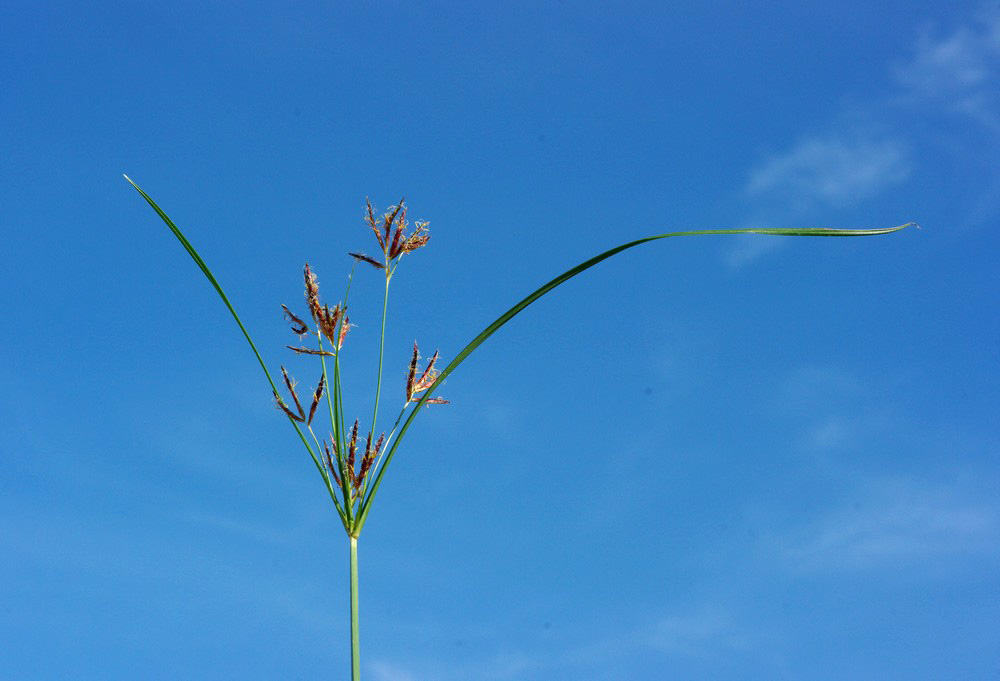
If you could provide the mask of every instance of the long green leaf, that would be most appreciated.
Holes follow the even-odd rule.
[[[368,494],[363,502],[353,527],[353,536],[358,536],[365,522],[378,488],[399,444],[412,422],[428,399],[432,397],[438,385],[448,377],[460,364],[488,338],[528,306],[563,283],[612,256],[639,245],[666,238],[681,236],[708,235],[756,234],[784,236],[806,236],[839,237],[871,236],[891,233],[916,225],[911,222],[896,227],[875,229],[780,228],[757,228],[698,230],[667,233],[638,239],[615,247],[585,261],[556,277],[521,300],[481,331],[440,373],[435,381],[413,408],[385,456],[384,462],[377,472]]]
[[[251,337],[219,283],[204,261],[182,232],[149,195],[127,176],[123,175],[127,181],[131,184],[161,218],[198,266],[212,285],[238,325],[254,354],[269,383],[274,394],[278,395],[278,390],[272,377]],[[296,431],[322,477],[331,496],[337,506],[337,510],[347,530],[349,520],[340,508],[331,481],[317,455],[312,449],[298,425],[294,420],[289,417],[289,421]]]

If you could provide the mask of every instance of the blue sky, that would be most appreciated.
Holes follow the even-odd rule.
[[[405,260],[393,283],[384,393],[398,401],[413,339],[447,359],[516,299],[581,259],[638,236],[685,228],[764,226],[884,227],[917,220],[924,228],[862,241],[711,237],[653,243],[605,262],[523,313],[455,371],[441,391],[453,404],[423,413],[394,462],[360,541],[363,671],[369,681],[724,679],[992,679],[1000,667],[1000,515],[997,227],[1000,217],[1000,13],[994,3],[624,3],[48,3],[0,6],[3,269],[0,428],[0,679],[307,679],[347,677],[347,541],[315,471],[274,405],[253,358],[209,286],[121,174],[126,171],[170,213],[214,268],[272,367],[285,362],[305,385],[315,382],[311,363],[289,356],[280,303],[302,309],[301,264],[312,262],[329,297],[344,284],[352,251],[376,248],[360,217],[366,195],[383,207],[405,194],[413,217],[430,221],[431,245]],[[380,298],[379,273],[360,270],[353,284],[347,416],[370,412]]]

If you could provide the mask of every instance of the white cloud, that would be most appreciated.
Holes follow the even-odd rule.
[[[1000,63],[1000,13],[995,13],[981,20],[978,25],[961,27],[945,37],[935,39],[926,34],[920,39],[916,53],[910,61],[897,65],[894,69],[895,78],[906,88],[930,96],[945,96],[991,84],[997,74]]]
[[[803,571],[908,567],[944,558],[996,555],[1000,549],[1000,510],[994,505],[969,498],[969,494],[958,489],[920,485],[910,481],[883,481],[858,495],[855,501],[825,514],[814,522],[777,542],[778,553],[791,569]]]
[[[803,139],[788,151],[771,157],[751,171],[746,186],[746,193],[753,198],[773,198],[786,201],[796,213],[820,205],[846,207],[877,194],[888,187],[906,180],[911,168],[907,146],[900,140],[851,138],[835,134],[824,137],[814,137]]]
[[[719,608],[706,608],[688,615],[666,617],[656,624],[646,638],[646,646],[666,653],[690,656],[700,656],[718,653],[720,649],[733,650],[746,650],[752,647],[751,643],[745,633],[735,626],[729,616]]]
[[[366,664],[367,669],[371,677],[376,681],[416,681],[416,676],[401,668],[384,661],[377,660]]]
[[[743,194],[751,200],[752,213],[766,217],[755,224],[797,224],[820,209],[850,208],[906,181],[912,175],[928,136],[913,133],[914,126],[949,138],[950,152],[989,165],[994,146],[1000,139],[1000,10],[984,12],[978,19],[934,36],[929,28],[915,41],[909,57],[887,67],[891,87],[868,103],[839,111],[814,133],[758,162],[748,173]],[[727,254],[728,265],[738,267],[778,248],[778,244],[761,240],[738,242]],[[991,185],[978,194],[983,196],[969,220],[980,225],[997,213],[997,174],[986,173]],[[942,116],[955,118],[962,126],[943,135],[941,131]],[[978,130],[979,137],[968,138]]]
[[[751,234],[747,235],[740,235],[734,238],[733,243],[725,257],[727,265],[733,268],[737,268],[779,248],[785,242],[780,239],[761,235]],[[771,226],[770,221],[760,221],[757,225]],[[742,225],[742,227],[749,227],[756,226],[752,223]]]
[[[942,37],[932,38],[927,32],[922,36],[913,59],[895,66],[893,73],[902,90],[903,98],[929,104],[972,119],[986,128],[994,135],[1000,135],[1000,89],[997,82],[1000,77],[1000,10],[985,14],[975,25],[961,27]]]

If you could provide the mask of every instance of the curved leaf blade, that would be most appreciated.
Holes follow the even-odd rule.
[[[125,178],[147,202],[171,231],[195,262],[216,291],[242,332],[262,369],[271,387],[273,393],[277,395],[278,391],[273,379],[251,337],[219,283],[207,265],[179,228],[154,201],[151,197],[126,175],[122,174]],[[340,506],[333,489],[330,479],[318,457],[313,451],[298,425],[290,417],[288,421],[292,424],[322,477],[330,494],[333,499],[345,528],[348,529],[349,519]]]
[[[464,360],[492,335],[532,303],[575,276],[611,257],[631,248],[657,240],[680,236],[754,234],[781,236],[851,237],[881,235],[903,230],[917,224],[910,222],[896,227],[869,229],[794,228],[757,228],[696,230],[668,233],[641,238],[612,248],[581,263],[554,278],[521,300],[495,320],[469,342],[441,372],[435,381],[416,404],[404,422],[376,474],[367,496],[363,502],[353,527],[353,535],[358,536],[364,524],[384,474],[401,440],[421,408],[433,395],[438,385],[450,375]]]

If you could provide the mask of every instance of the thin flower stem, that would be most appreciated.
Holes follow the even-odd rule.
[[[338,450],[342,459],[345,455],[346,449],[346,433],[343,414],[343,403],[339,361],[341,350],[338,343],[334,349],[334,369],[335,415],[338,440]],[[348,301],[356,265],[356,261],[350,272],[343,300],[343,308],[344,312],[341,316],[336,329],[335,339],[340,340],[343,327],[347,319],[347,313]],[[345,508],[353,509],[349,476],[344,475],[342,478]],[[349,510],[349,514],[353,514],[353,510]]]
[[[370,469],[368,480],[365,480],[361,490],[359,494],[359,498],[364,499],[366,491],[368,487],[368,482],[378,469],[380,463],[386,450],[389,448],[389,444],[392,440],[394,434],[401,421],[403,416],[406,412],[408,403],[405,403],[394,423],[376,460]],[[363,500],[362,505],[365,505]]]
[[[339,380],[334,380],[334,390],[327,390],[328,404],[330,405],[331,419],[333,430],[332,436],[334,440],[333,444],[336,456],[336,462],[340,471],[341,485],[341,491],[344,496],[344,503],[343,508],[345,513],[348,532],[350,535],[350,527],[354,520],[353,507],[351,503],[349,477],[346,472],[346,464],[342,455],[343,449],[340,444],[341,435],[338,429],[338,422],[334,415],[338,408],[333,405],[338,405],[341,397]],[[320,355],[324,380],[329,385],[324,355]],[[318,334],[318,347],[322,351],[322,334]],[[329,480],[329,476],[323,472],[332,491],[332,485]],[[339,509],[339,504],[336,499],[335,493],[331,492]],[[334,393],[332,403],[330,399],[330,392]]]
[[[335,412],[332,399],[332,394],[334,390],[330,389],[331,383],[329,380],[324,355],[320,355],[324,381],[328,387],[326,391],[326,396],[330,414],[332,433],[334,440],[333,444],[339,446],[339,438],[335,416]],[[322,341],[320,338],[319,346],[322,350]],[[338,451],[338,459],[339,457],[339,449]]]
[[[374,437],[376,431],[376,427],[380,398],[380,392],[383,370],[384,345],[387,316],[387,306],[391,273],[386,269],[385,288],[383,302],[381,325],[378,368],[373,415],[371,423],[370,431]]]

